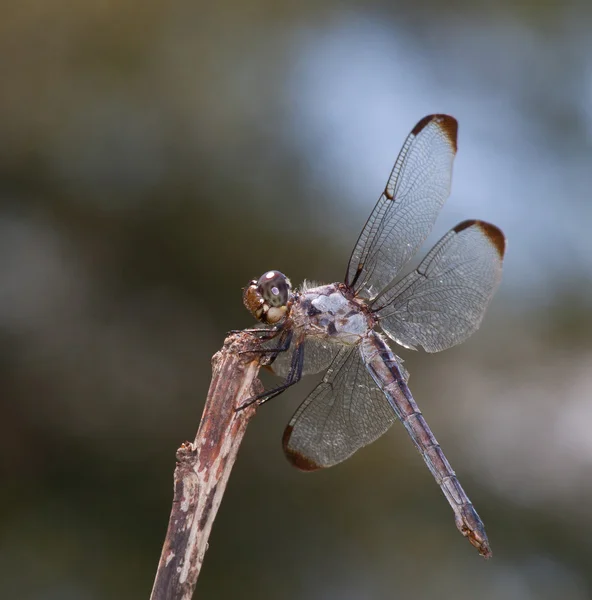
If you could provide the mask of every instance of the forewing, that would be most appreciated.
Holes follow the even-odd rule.
[[[305,339],[303,371],[301,375],[307,375],[321,372],[329,366],[342,346],[322,339],[311,337],[306,337]],[[278,354],[273,361],[270,366],[271,371],[275,374],[282,377],[286,377],[290,369],[295,344],[293,342],[289,349]],[[274,348],[274,343],[277,347],[277,341],[271,340],[264,343],[264,347]]]
[[[395,415],[387,400],[372,379],[363,363],[357,347],[343,347],[336,357],[321,383],[316,387],[296,411],[285,431],[283,440],[284,450],[289,461],[300,469],[308,471],[331,466],[343,461],[361,447],[372,442],[385,433],[395,420]]]
[[[415,271],[411,273],[376,299],[372,306],[379,318],[381,326],[390,338],[403,346],[411,348],[422,346],[427,352],[438,352],[462,342],[478,329],[487,306],[501,278],[505,241],[503,234],[496,226],[480,221],[472,220],[463,222],[447,233],[433,248]]]
[[[359,237],[349,261],[345,283],[354,289],[358,295],[372,299],[387,286],[418,249],[429,234],[441,208],[450,192],[453,159],[456,153],[458,123],[453,117],[439,114],[426,117],[417,124],[407,138],[397,159],[385,188]]]

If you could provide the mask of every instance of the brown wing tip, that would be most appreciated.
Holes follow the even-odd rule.
[[[440,128],[447,138],[455,153],[456,153],[457,149],[458,121],[454,117],[444,114],[433,114],[425,117],[418,122],[412,130],[412,134],[417,136],[426,126],[433,122],[437,123]]]
[[[290,424],[285,429],[282,440],[283,448],[287,459],[292,465],[300,470],[309,472],[321,469],[322,467],[307,457],[289,448],[289,443],[293,428]]]
[[[472,226],[477,226],[485,236],[489,240],[496,250],[500,258],[504,257],[506,241],[503,232],[496,226],[487,222],[473,219],[464,221],[458,224],[453,230],[458,233]]]

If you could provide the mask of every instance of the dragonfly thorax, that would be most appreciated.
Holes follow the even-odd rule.
[[[286,316],[288,309],[288,304],[292,296],[290,280],[279,271],[268,271],[257,280],[252,280],[247,288],[245,288],[243,294],[243,302],[245,306],[255,318],[265,323],[272,324],[278,323]]]
[[[310,289],[304,289],[295,301],[291,309],[291,318],[296,326],[304,328],[308,334],[346,345],[354,345],[360,342],[363,337],[375,324],[372,315],[363,302],[349,297],[340,284],[329,284]]]

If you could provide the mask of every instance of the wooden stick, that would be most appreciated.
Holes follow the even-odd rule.
[[[150,600],[191,600],[208,544],[210,532],[248,423],[256,410],[256,403],[236,413],[235,408],[248,398],[262,391],[261,383],[256,379],[260,366],[259,357],[244,353],[252,348],[252,337],[242,332],[237,334],[232,334],[226,339],[222,350],[215,354],[212,360],[212,379],[200,425],[194,443],[184,442],[177,452],[177,463],[174,474],[174,495],[168,528],[159,563]]]

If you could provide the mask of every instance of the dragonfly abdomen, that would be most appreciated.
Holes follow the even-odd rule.
[[[396,415],[402,423],[446,497],[454,512],[456,525],[460,532],[469,539],[484,557],[489,558],[491,553],[487,536],[482,522],[461,485],[435,437],[413,398],[405,380],[404,373],[393,353],[380,334],[374,331],[365,337],[360,346],[363,359],[372,377],[387,398]]]

